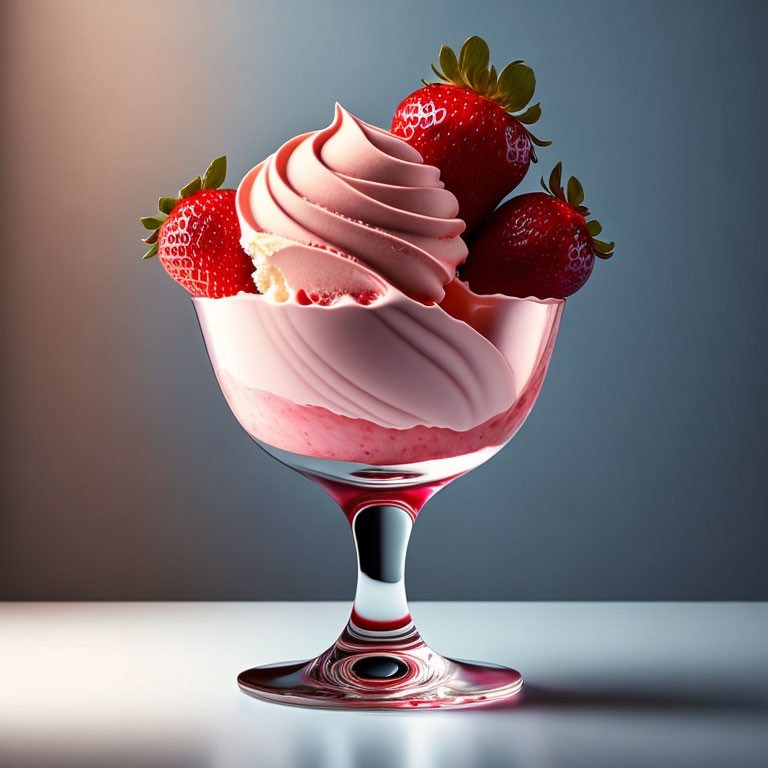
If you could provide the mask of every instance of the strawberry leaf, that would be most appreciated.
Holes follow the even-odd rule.
[[[465,41],[461,48],[458,63],[460,72],[467,81],[473,84],[478,77],[487,70],[490,58],[490,52],[487,44],[483,39],[478,36],[472,36]]]
[[[213,160],[210,164],[203,177],[202,184],[202,189],[218,189],[223,183],[226,177],[227,165],[226,156],[222,156]]]
[[[503,105],[507,111],[515,112],[525,108],[530,101],[535,90],[535,77],[532,69],[521,63],[513,62],[505,67],[499,75],[498,80],[499,91],[504,100]]]
[[[522,114],[515,117],[521,123],[528,125],[535,123],[541,116],[541,108],[539,103],[530,107]]]
[[[158,242],[154,242],[150,247],[143,256],[142,259],[147,259],[153,257],[157,253],[158,249]]]
[[[561,190],[562,162],[558,162],[553,169],[549,178],[549,189],[555,196],[559,196],[558,194]]]
[[[166,218],[165,214],[157,217],[142,217],[141,222],[145,229],[151,230],[155,230],[159,228],[162,224]]]
[[[487,93],[489,88],[490,72],[486,69],[475,72],[472,76],[472,85],[475,90],[481,93]]]
[[[181,198],[186,198],[191,196],[195,194],[202,189],[202,180],[200,176],[197,176],[180,190],[179,194]]]
[[[600,224],[596,219],[591,221],[587,222],[587,229],[589,233],[593,238],[600,234],[602,230],[602,226]]]
[[[567,200],[570,205],[576,208],[580,206],[584,199],[584,192],[581,184],[573,175],[569,180],[567,186]]]
[[[178,201],[176,198],[168,197],[161,197],[158,202],[158,207],[160,211],[167,215],[170,214]]]
[[[491,65],[489,72],[489,88],[495,88],[497,85],[498,77],[497,72],[495,66]]]
[[[439,56],[439,63],[442,70],[443,74],[447,80],[455,83],[460,80],[459,67],[456,55],[450,47],[442,45]]]
[[[612,241],[609,243],[593,238],[592,243],[597,256],[604,259],[610,258],[613,254],[615,243]]]

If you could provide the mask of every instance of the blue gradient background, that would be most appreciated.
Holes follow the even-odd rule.
[[[140,263],[139,218],[223,151],[230,157],[230,184],[288,137],[328,124],[336,100],[367,121],[386,126],[397,103],[418,86],[443,41],[456,46],[471,33],[485,36],[498,63],[521,57],[535,68],[543,114],[536,133],[555,142],[520,188],[529,191],[559,158],[583,181],[588,203],[618,247],[615,259],[598,265],[587,287],[569,301],[550,372],[532,416],[509,446],[486,465],[448,487],[427,507],[414,531],[408,566],[409,594],[424,599],[766,599],[766,363],[766,98],[768,5],[757,2],[326,2],[37,2],[0,5],[2,56],[2,220],[3,467],[0,521],[0,597],[7,599],[244,599],[349,598],[354,588],[354,556],[345,519],[321,491],[259,452],[232,418],[214,380],[188,298],[154,263]]]

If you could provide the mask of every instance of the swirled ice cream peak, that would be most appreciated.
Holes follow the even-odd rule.
[[[293,138],[245,176],[237,191],[237,209],[242,231],[242,245],[256,263],[255,279],[260,290],[273,300],[285,301],[301,290],[323,294],[382,295],[390,284],[412,298],[428,303],[443,300],[444,288],[468,253],[460,236],[465,224],[457,218],[458,202],[441,182],[438,168],[425,164],[417,151],[397,136],[359,120],[337,104],[334,119],[328,128]]]

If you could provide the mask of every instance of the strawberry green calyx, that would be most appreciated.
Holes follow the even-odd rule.
[[[584,204],[584,192],[581,183],[573,175],[569,178],[565,190],[562,185],[562,162],[558,162],[551,172],[548,183],[541,176],[541,185],[544,191],[568,204],[585,218],[591,215],[589,210]],[[587,229],[591,238],[595,255],[603,259],[608,259],[613,255],[615,245],[613,241],[607,243],[596,238],[602,231],[602,227],[598,221],[594,219],[586,222]]]
[[[141,241],[151,246],[141,258],[145,259],[153,257],[157,253],[159,229],[180,200],[191,196],[204,189],[219,189],[224,182],[226,175],[227,165],[226,156],[222,156],[213,160],[203,176],[198,176],[180,189],[178,197],[160,197],[158,204],[159,214],[153,216],[141,218],[141,223],[147,230],[151,230],[151,234]]]
[[[527,126],[535,123],[541,117],[541,108],[539,103],[528,106],[534,94],[536,81],[533,70],[520,60],[509,63],[498,74],[494,66],[489,67],[490,51],[486,42],[480,36],[472,36],[464,42],[457,57],[454,51],[448,46],[441,46],[439,57],[440,70],[432,65],[433,72],[443,82],[470,89],[498,103],[521,123]],[[539,147],[549,146],[552,142],[539,140],[526,128],[532,142]]]

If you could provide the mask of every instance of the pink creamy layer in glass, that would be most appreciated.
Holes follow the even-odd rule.
[[[505,443],[520,426],[531,409],[546,372],[564,304],[561,300],[518,299],[501,296],[477,296],[456,280],[448,285],[443,306],[426,306],[394,291],[383,300],[366,307],[349,299],[328,307],[298,306],[291,303],[275,304],[255,295],[195,300],[216,376],[234,414],[250,435],[278,448],[316,457],[381,465],[450,457]]]
[[[544,376],[540,375],[509,410],[473,428],[463,432],[437,427],[416,426],[409,429],[386,428],[364,419],[351,419],[317,406],[299,405],[273,394],[244,386],[225,371],[220,371],[218,378],[232,411],[237,414],[241,424],[252,437],[279,449],[318,458],[378,465],[398,465],[470,454],[492,446],[501,446],[519,429],[534,403]]]

